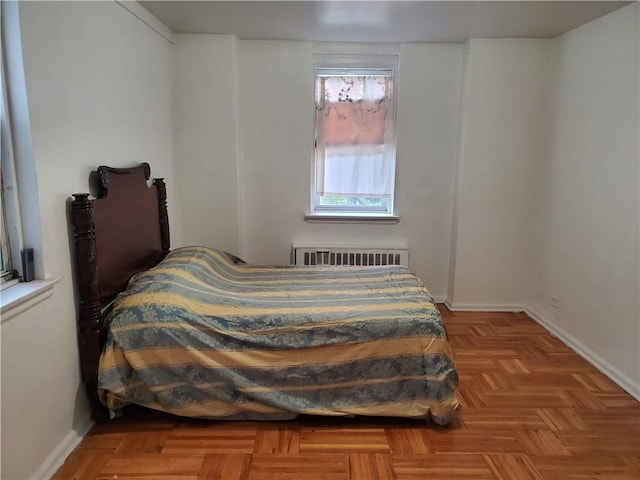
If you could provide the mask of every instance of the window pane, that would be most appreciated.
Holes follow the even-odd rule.
[[[345,147],[343,148],[329,148],[325,149],[324,170],[324,184],[321,192],[327,195],[387,195],[391,190],[391,177],[388,170],[389,165],[386,160],[384,150],[376,151],[364,148],[356,149]]]
[[[11,190],[12,182],[10,181],[11,176],[14,171],[11,154],[9,120],[7,108],[7,94],[3,61],[0,54],[0,63],[2,63],[0,70],[0,272],[2,272],[1,278],[3,281],[11,277],[11,272],[15,266],[15,258],[12,258],[12,251],[10,247],[17,247],[17,242],[15,237],[9,238],[10,234],[17,231],[16,226],[8,221],[12,218],[6,214],[13,212],[7,208],[17,210],[15,189]],[[6,229],[9,224],[13,228],[10,230]],[[11,240],[14,245],[9,245]],[[17,254],[14,249],[13,254]]]
[[[2,172],[5,168],[3,164],[8,161],[8,140],[6,137],[7,132],[6,123],[7,119],[5,113],[5,102],[4,79],[3,77],[0,82],[0,162],[0,240],[0,272],[4,272],[11,269],[11,265],[8,246],[7,230],[5,220],[5,213],[4,184]]]
[[[315,206],[327,208],[335,205],[336,209],[367,210],[386,210],[390,204],[389,200],[393,193],[394,168],[395,162],[394,154],[391,92],[392,88],[392,69],[369,69],[365,72],[352,69],[318,69],[316,81],[316,131]]]
[[[374,208],[376,209],[385,208],[386,204],[386,199],[379,197],[359,197],[337,196],[319,196],[319,206],[360,206],[366,208]]]

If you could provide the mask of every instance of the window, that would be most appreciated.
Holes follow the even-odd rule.
[[[0,54],[0,212],[0,289],[4,289],[17,283],[21,271],[20,258],[20,250],[22,246],[22,224],[20,216],[20,210],[14,154],[14,149],[9,101],[8,81],[7,74],[9,46],[9,32],[16,21],[10,22],[7,13],[12,14],[16,12],[15,5],[9,5],[4,1],[0,10],[0,20],[2,27],[2,38]]]
[[[0,187],[0,290],[13,284],[14,273],[12,265],[12,259],[7,226],[6,204],[9,196],[5,192],[5,187],[8,187],[10,183],[7,178],[9,171],[8,164],[10,161],[10,138],[7,111],[6,93],[4,78],[4,68],[2,68],[2,73],[0,76],[1,99],[0,97],[0,144],[1,150]]]
[[[53,292],[53,286],[60,278],[43,279],[42,239],[36,168],[31,133],[20,29],[19,7],[18,2],[0,2],[0,168],[0,213],[0,276],[2,292],[0,296],[0,311],[3,324],[49,297]],[[19,282],[22,271],[21,252],[25,248],[32,248],[34,255],[34,281]]]
[[[395,177],[395,153],[394,68],[368,67],[323,67],[317,66],[315,78],[315,105],[316,109],[314,177],[311,209],[313,214],[392,215]]]

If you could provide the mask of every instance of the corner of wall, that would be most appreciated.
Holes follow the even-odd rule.
[[[242,177],[243,159],[243,152],[241,135],[242,129],[242,118],[239,99],[239,64],[238,60],[239,50],[238,38],[235,34],[233,37],[233,75],[235,88],[233,93],[236,113],[235,119],[236,141],[236,178],[237,212],[237,243],[236,248],[237,254],[240,258],[244,258],[246,251],[244,240],[244,210]]]
[[[552,321],[533,306],[527,305],[524,310],[525,314],[542,326],[554,336],[558,338],[575,352],[587,361],[633,397],[640,402],[640,382],[626,375],[588,347],[578,340],[572,335]]]
[[[48,456],[31,477],[35,479],[51,479],[63,464],[67,458],[80,443],[84,437],[88,434],[94,424],[88,414],[84,421],[76,429],[72,430],[66,435],[55,449]]]
[[[638,128],[637,91],[640,5],[635,2],[550,40],[544,125],[541,158],[544,163],[538,198],[536,221],[529,261],[531,265],[525,312],[636,399],[640,400],[640,382],[638,372],[638,267],[638,209]],[[600,167],[603,158],[607,158],[607,168],[597,178],[592,175],[593,170]],[[552,306],[554,297],[562,299],[562,309]],[[612,78],[622,82],[623,89],[613,87]],[[610,266],[634,265],[625,269]],[[602,308],[607,309],[605,321]],[[594,72],[586,77],[584,72]]]
[[[174,43],[172,30],[168,27],[154,15],[146,9],[137,1],[123,1],[115,0],[115,2],[123,8],[170,43]]]
[[[447,301],[452,302],[455,295],[455,284],[457,252],[458,216],[459,202],[459,197],[461,185],[462,167],[461,159],[463,148],[463,134],[465,126],[464,117],[464,111],[466,98],[467,72],[467,64],[470,39],[464,44],[461,62],[461,76],[459,97],[458,112],[457,116],[458,120],[456,135],[457,139],[456,154],[454,172],[454,184],[453,189],[454,195],[453,202],[451,228],[449,259],[449,266],[447,282]]]

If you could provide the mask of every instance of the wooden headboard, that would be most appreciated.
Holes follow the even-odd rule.
[[[92,418],[97,421],[108,420],[108,410],[99,402],[97,394],[98,362],[105,341],[104,313],[117,294],[125,289],[130,278],[135,274],[153,267],[166,256],[170,247],[169,227],[166,203],[166,189],[163,179],[154,179],[151,187],[147,183],[150,177],[150,166],[146,162],[131,168],[115,168],[102,166],[90,174],[89,182],[94,199],[89,193],[73,194],[70,217],[74,236],[76,282],[79,293],[78,338],[82,380],[86,387],[92,410]]]

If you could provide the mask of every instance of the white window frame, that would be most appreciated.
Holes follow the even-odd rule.
[[[22,243],[22,229],[18,196],[13,144],[5,68],[5,56],[3,51],[0,55],[0,80],[1,84],[0,113],[0,158],[1,196],[0,227],[2,231],[0,238],[0,246],[3,261],[0,267],[0,291],[18,283],[21,266],[19,262]],[[4,41],[2,45],[3,50],[6,46]],[[0,10],[0,23],[2,19]]]
[[[6,228],[3,232],[9,240],[7,249],[11,252],[12,268],[20,276],[22,272],[21,257],[21,250],[26,246],[33,248],[35,277],[33,281],[23,282],[18,278],[11,280],[11,288],[4,288],[0,296],[0,324],[5,324],[50,297],[53,293],[54,284],[58,282],[60,278],[43,279],[44,269],[42,254],[42,241],[37,179],[29,117],[22,51],[18,2],[3,2],[0,8],[1,41],[0,66],[0,77],[3,83],[0,101],[3,111],[1,150],[2,154],[1,168],[3,184],[4,219]]]
[[[337,74],[341,72],[364,73],[385,71],[389,72],[392,79],[392,84],[387,122],[391,122],[390,132],[389,153],[391,157],[393,177],[391,181],[392,189],[391,194],[383,207],[377,206],[368,207],[352,206],[320,205],[318,196],[316,192],[316,147],[313,148],[311,171],[310,202],[310,213],[305,217],[307,221],[318,221],[323,219],[334,220],[354,220],[361,219],[365,220],[397,221],[394,211],[396,161],[397,116],[396,115],[398,75],[398,60],[397,47],[393,45],[388,45],[381,47],[375,44],[368,46],[353,44],[328,44],[314,45],[313,65],[314,93],[314,140],[316,136],[315,108],[316,102],[315,92],[317,79],[319,72],[327,73],[333,71]]]

